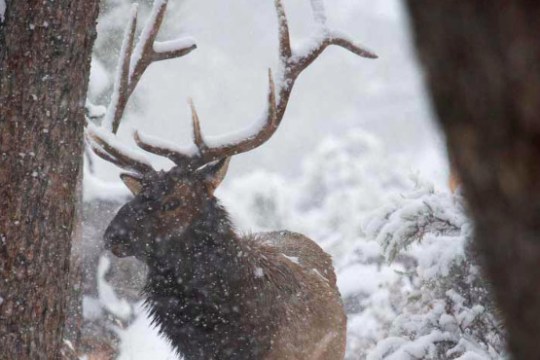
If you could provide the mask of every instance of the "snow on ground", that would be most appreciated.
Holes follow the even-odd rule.
[[[118,330],[121,339],[119,360],[179,360],[172,350],[167,340],[159,335],[157,329],[152,326],[150,321],[146,315],[142,312],[128,329],[122,330]]]

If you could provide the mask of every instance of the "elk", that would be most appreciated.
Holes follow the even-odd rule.
[[[317,244],[303,235],[287,231],[278,231],[245,235],[238,234],[214,193],[226,174],[231,157],[252,150],[265,143],[277,130],[284,115],[295,80],[329,45],[338,45],[362,57],[373,58],[377,57],[344,37],[325,28],[320,39],[306,52],[296,55],[291,49],[287,19],[281,0],[274,1],[279,23],[279,55],[281,63],[281,77],[276,87],[270,70],[268,74],[269,87],[264,123],[253,135],[220,144],[209,143],[202,133],[196,108],[191,101],[194,146],[188,151],[134,132],[135,143],[143,150],[169,159],[176,165],[167,171],[156,171],[149,162],[114,138],[126,102],[145,68],[154,61],[185,55],[196,47],[188,41],[173,41],[167,46],[153,44],[166,8],[166,1],[155,2],[153,11],[134,51],[135,13],[127,31],[118,69],[116,92],[102,128],[89,124],[86,131],[88,143],[97,155],[127,170],[121,178],[135,197],[120,209],[108,227],[104,236],[106,248],[119,257],[134,256],[148,266],[149,272],[144,291],[148,312],[175,349],[188,360],[258,359],[271,360],[335,360],[344,358],[346,338],[346,319],[331,259]]]

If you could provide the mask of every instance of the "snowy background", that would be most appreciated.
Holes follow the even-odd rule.
[[[258,149],[234,158],[227,178],[217,194],[232,214],[239,231],[289,229],[311,237],[333,256],[349,320],[347,359],[496,359],[502,357],[502,330],[493,314],[487,290],[477,269],[474,250],[469,246],[471,230],[459,195],[450,194],[446,187],[448,168],[443,142],[432,121],[420,71],[414,57],[404,6],[399,0],[334,0],[325,2],[330,27],[342,30],[378,54],[379,60],[361,59],[339,48],[329,48],[317,62],[300,76],[281,127],[270,141]],[[179,144],[190,143],[191,129],[187,97],[195,99],[205,134],[218,135],[249,126],[264,109],[267,85],[266,68],[277,68],[277,24],[272,0],[172,0],[159,39],[165,40],[188,34],[196,39],[198,49],[183,58],[152,65],[145,74],[130,102],[118,135],[127,144],[134,144],[131,135],[134,128]],[[101,230],[128,194],[118,179],[119,169],[92,156],[85,169],[85,251],[99,254],[88,270],[87,281],[96,282],[96,288],[85,297],[85,316],[92,321],[106,316],[115,318],[106,327],[119,338],[120,360],[176,359],[165,340],[159,338],[139,306],[134,284],[129,292],[130,280],[110,280],[107,272],[123,266],[129,275],[144,277],[144,269],[133,263],[126,265],[100,252]],[[131,2],[122,0],[104,1],[92,67],[89,101],[98,105],[108,103],[116,59]],[[285,0],[293,41],[297,44],[308,38],[315,27],[308,0]],[[166,168],[171,165],[161,158],[152,157],[153,165]],[[150,4],[141,3],[142,17]]]

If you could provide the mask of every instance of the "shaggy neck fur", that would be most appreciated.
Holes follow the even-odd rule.
[[[213,198],[201,217],[195,221],[176,238],[172,238],[167,243],[172,244],[163,255],[148,260],[149,275],[145,291],[149,312],[160,329],[171,341],[176,350],[188,360],[237,359],[255,359],[269,347],[269,341],[260,338],[255,341],[250,332],[254,325],[242,319],[244,309],[247,305],[242,303],[247,288],[253,288],[246,280],[254,273],[250,270],[242,240],[235,234],[227,213]],[[255,302],[250,306],[259,306]]]

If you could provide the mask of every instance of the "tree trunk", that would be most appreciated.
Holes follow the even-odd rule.
[[[64,340],[62,355],[66,360],[78,360],[80,356],[81,338],[83,322],[82,303],[82,289],[83,285],[82,268],[82,238],[83,234],[82,232],[83,190],[83,171],[79,171],[76,188],[76,195],[77,193],[75,208],[74,222],[71,240],[70,268],[68,282],[68,290],[65,313],[66,319],[65,323]]]
[[[540,1],[458,1],[408,0],[420,58],[427,72],[427,80],[438,117],[446,135],[450,155],[459,173],[475,224],[477,245],[483,254],[484,269],[491,282],[509,334],[509,348],[515,359],[540,359],[540,26]]]
[[[82,167],[83,133],[84,120],[83,109],[88,81],[91,51],[95,35],[98,0],[8,1],[4,22],[0,21],[0,301],[0,359],[56,359],[60,357],[67,302],[71,239],[75,222],[77,191],[77,179]]]

